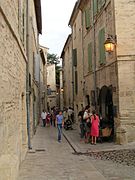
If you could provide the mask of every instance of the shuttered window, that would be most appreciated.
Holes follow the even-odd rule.
[[[104,45],[105,39],[105,28],[102,28],[99,32],[98,36],[99,42],[99,62],[100,64],[104,64],[105,62],[105,56],[106,58],[105,53],[105,49]]]
[[[97,14],[98,10],[98,0],[93,0],[93,15],[95,16]]]
[[[78,91],[78,74],[76,70],[75,72],[75,92],[77,95]]]
[[[72,54],[73,66],[77,66],[77,49],[73,49],[72,52]]]
[[[92,43],[89,43],[88,46],[88,71],[91,71],[92,69]]]
[[[85,26],[87,30],[90,26],[91,17],[91,13],[90,8],[87,8],[85,11]]]
[[[106,1],[107,0],[98,0],[98,11],[102,10],[101,9],[104,5]]]
[[[101,8],[105,5],[106,1],[107,0],[93,0],[93,13],[94,17],[99,11],[100,13]]]

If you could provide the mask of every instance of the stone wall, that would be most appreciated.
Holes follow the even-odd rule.
[[[135,6],[134,1],[127,0],[126,2],[123,0],[118,0],[120,1],[115,0],[115,21],[117,40],[117,51],[118,71],[118,75],[119,97],[119,123],[120,121],[119,129],[122,133],[121,132],[121,136],[119,132],[117,134],[119,141],[126,143],[128,142],[135,141],[135,45],[134,41],[135,37],[135,20],[134,22],[135,17],[134,8]]]
[[[65,44],[64,52],[63,67],[63,76],[64,84],[63,82],[64,92],[64,106],[67,107],[73,107],[73,82],[72,84],[73,80],[72,64],[72,38],[70,35],[69,39],[66,40],[68,40],[66,46]]]
[[[26,153],[27,147],[27,142],[26,109],[26,92],[25,94],[26,86],[26,63],[25,52],[20,40],[19,35],[17,29],[18,29],[17,14],[17,8],[14,8],[14,1],[1,1],[0,4],[0,44],[1,42],[0,51],[0,97],[1,95],[0,102],[0,144],[1,142],[0,151],[0,176],[2,180],[12,179],[16,179],[20,162],[24,159]]]
[[[74,81],[74,109],[76,113],[76,118],[79,118],[77,117],[78,113],[78,110],[79,112],[82,108],[83,100],[83,58],[82,41],[82,16],[81,11],[79,11],[75,20],[72,26],[72,30],[73,34],[72,39],[73,37],[72,42],[72,47],[73,49],[77,49],[77,66],[74,66],[73,68],[74,72],[73,70],[74,75],[73,73]],[[77,71],[77,79],[78,79],[77,81],[78,91],[76,95],[75,88],[75,71]]]

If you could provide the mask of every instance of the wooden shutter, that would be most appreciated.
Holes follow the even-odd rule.
[[[99,32],[98,36],[99,42],[99,63],[101,64],[105,63],[105,56],[106,58],[105,53],[105,49],[104,45],[105,39],[105,28],[102,28]]]
[[[90,21],[91,17],[90,19],[91,13],[90,8],[87,8],[85,11],[85,26],[87,30],[90,26]]]
[[[77,95],[78,91],[78,74],[76,70],[75,72],[75,92]]]
[[[88,71],[92,70],[92,43],[89,43],[88,46]]]
[[[93,15],[95,16],[97,14],[98,10],[98,1],[97,0],[93,0]]]
[[[102,10],[101,9],[104,5],[106,1],[104,0],[98,0],[98,11]]]
[[[77,66],[77,49],[73,49],[72,52],[72,54],[73,66]]]

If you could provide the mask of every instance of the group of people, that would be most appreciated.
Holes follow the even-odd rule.
[[[49,113],[45,112],[44,108],[41,114],[41,117],[43,125],[44,128],[46,125],[50,125],[51,121],[51,116],[49,112],[47,112]]]
[[[82,141],[84,139],[86,143],[91,139],[91,144],[94,145],[92,144],[96,145],[97,139],[97,138],[99,135],[99,127],[100,121],[98,115],[97,115],[95,110],[93,110],[91,114],[90,109],[90,107],[88,106],[86,106],[84,110],[83,108],[82,111],[80,111],[78,115],[80,122],[80,128],[81,134],[80,132],[81,140]]]
[[[78,115],[80,122],[80,128],[81,132],[80,134],[81,138],[81,142],[84,138],[85,142],[88,142],[90,138],[91,140],[91,144],[93,144],[95,145],[97,141],[97,137],[99,136],[99,123],[100,123],[98,115],[97,115],[95,110],[93,110],[91,114],[90,109],[90,107],[88,106],[86,106],[84,110],[83,108],[82,111],[80,111]],[[61,110],[56,110],[55,108],[53,109],[52,109],[51,113],[47,113],[43,110],[41,114],[41,116],[44,128],[47,125],[54,125],[54,127],[56,126],[58,130],[58,142],[61,142],[62,127],[64,127],[64,120],[65,122],[67,118],[71,118],[72,121],[74,121],[73,114],[73,110],[72,108],[66,109],[62,112]]]
[[[42,114],[41,112],[41,117],[43,125],[43,127],[46,127],[46,125],[50,126],[50,125],[52,126],[53,124],[55,128],[55,125],[58,129],[58,142],[62,142],[61,141],[62,128],[64,125],[64,120],[63,115],[61,110],[60,112],[60,110],[56,112],[55,109],[54,110],[53,108],[51,113],[48,112],[47,114],[43,108]]]

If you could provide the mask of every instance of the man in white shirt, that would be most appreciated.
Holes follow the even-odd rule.
[[[41,114],[41,118],[43,122],[43,127],[47,126],[46,125],[46,118],[47,114],[43,108],[43,110]]]
[[[68,118],[71,119],[72,123],[73,121],[73,116],[74,112],[72,108],[70,106],[68,109]]]

